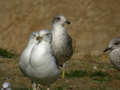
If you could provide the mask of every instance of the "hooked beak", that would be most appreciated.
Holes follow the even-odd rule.
[[[66,22],[67,24],[71,24],[71,22],[67,20]]]
[[[104,52],[106,52],[112,50],[112,48],[108,48],[110,47],[106,48],[105,47]]]

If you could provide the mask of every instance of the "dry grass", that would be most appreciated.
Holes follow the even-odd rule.
[[[102,58],[89,57],[82,59],[73,59],[69,62],[68,63],[66,67],[66,72],[65,79],[59,79],[51,86],[52,90],[119,90],[120,88],[119,84],[120,82],[120,72],[113,68],[113,66],[109,63],[111,62],[107,62],[103,60],[102,59]],[[12,88],[13,86],[14,90],[28,90],[28,88],[31,88],[31,84],[30,80],[24,77],[20,71],[18,67],[18,58],[16,59],[0,59],[0,72],[1,70],[0,79],[0,83],[1,85],[4,81],[8,81],[12,83]],[[43,90],[45,90],[44,88]]]
[[[116,71],[113,67],[108,60],[108,54],[103,55],[102,51],[107,45],[109,40],[114,37],[119,36],[120,30],[119,31],[120,25],[120,1],[118,0],[73,0],[35,0],[0,0],[0,48],[3,48],[14,51],[19,55],[25,47],[27,43],[27,40],[31,32],[35,31],[39,31],[41,29],[50,29],[51,27],[51,18],[57,14],[64,14],[72,23],[71,25],[67,26],[68,32],[72,37],[73,39],[73,45],[75,49],[74,55],[66,68],[67,72],[65,80],[60,79],[52,86],[53,90],[119,90],[120,88],[120,84],[119,86],[120,80],[119,71]],[[5,81],[10,81],[15,89],[15,90],[19,90],[21,88],[31,88],[31,84],[29,80],[23,76],[19,70],[18,66],[18,62],[19,58],[5,59],[7,58],[0,58],[0,84]]]
[[[97,56],[101,54],[101,52],[111,38],[118,36],[119,36],[119,26],[120,26],[119,22],[120,16],[119,18],[120,12],[119,14],[120,9],[119,7],[120,1],[108,0],[85,0],[87,1],[82,0],[78,0],[74,1],[66,0],[67,1],[61,0],[62,1],[56,0],[52,1],[46,0],[36,0],[38,1],[30,0],[16,0],[11,0],[13,1],[5,0],[6,1],[2,0],[0,2],[0,14],[1,12],[0,19],[0,33],[1,31],[0,40],[0,47],[9,49],[13,49],[19,53],[22,53],[21,52],[27,43],[27,40],[31,32],[35,31],[39,31],[41,29],[50,29],[51,27],[51,18],[57,14],[64,14],[72,23],[71,25],[67,26],[68,32],[72,37],[73,39],[73,46],[77,48],[75,52],[74,57],[78,57],[80,58],[85,55],[89,53],[93,56]]]

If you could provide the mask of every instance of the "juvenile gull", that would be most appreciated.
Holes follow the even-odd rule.
[[[2,85],[2,86],[1,90],[13,90],[11,88],[11,84],[8,82],[4,82]]]
[[[45,30],[41,30],[39,33],[39,38],[38,40],[37,38],[38,42],[32,49],[32,51],[30,57],[29,63],[30,63],[26,68],[26,73],[29,77],[30,79],[31,77],[31,80],[37,83],[41,83],[39,84],[44,85],[48,87],[55,81],[56,81],[60,74],[60,72],[58,68],[58,63],[57,65],[56,59],[53,55],[53,52],[51,43],[52,39],[52,35],[50,31]],[[49,89],[50,88],[46,89],[49,90]]]
[[[26,74],[26,69],[29,64],[30,57],[32,49],[34,46],[35,45],[36,45],[38,41],[36,39],[37,36],[38,38],[39,34],[38,32],[33,32],[30,36],[29,41],[27,46],[22,53],[22,54],[19,61],[19,67],[21,71],[22,71],[25,76],[29,76]],[[32,86],[33,84],[33,89],[36,90],[36,85],[33,81],[33,83]]]
[[[108,48],[105,49],[104,52],[110,51],[110,55],[109,53],[111,63],[119,70],[120,70],[120,37],[116,37],[118,38],[113,38],[109,43]]]
[[[59,66],[62,66],[63,67],[62,78],[64,78],[64,70],[65,62],[70,59],[73,54],[72,41],[72,39],[67,32],[65,27],[64,26],[65,23],[70,24],[70,22],[62,15],[57,15],[59,16],[55,16],[52,21],[52,23],[53,29],[51,30],[52,34],[52,45],[54,53],[54,54],[56,57],[58,61]]]

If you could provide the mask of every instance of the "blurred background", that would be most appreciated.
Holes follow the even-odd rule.
[[[19,70],[17,63],[18,63],[19,57],[24,48],[25,48],[28,41],[29,35],[34,31],[39,31],[42,29],[50,29],[52,28],[51,23],[52,17],[59,14],[63,14],[70,22],[71,20],[71,25],[67,25],[66,27],[68,32],[71,36],[73,40],[74,54],[67,66],[66,69],[68,72],[66,75],[66,82],[63,80],[58,81],[56,85],[52,85],[57,87],[53,89],[55,90],[120,90],[120,85],[119,87],[120,80],[119,71],[115,70],[108,60],[109,58],[107,53],[103,55],[103,51],[105,47],[107,47],[109,41],[114,37],[119,37],[120,35],[120,0],[0,0],[0,45],[1,51],[0,49],[1,54],[0,63],[0,68],[1,74],[0,83],[1,83],[6,80],[7,82],[7,80],[13,83],[13,87],[18,88],[26,88],[31,87],[30,81],[28,84],[27,80],[24,80],[24,77]],[[92,75],[92,73],[94,77],[94,73],[98,75],[97,77],[98,81],[96,81],[96,77],[92,79],[91,80]],[[104,78],[103,82],[99,82],[99,74],[102,79]],[[81,77],[81,73],[86,75],[84,78],[79,78]],[[109,81],[109,80],[105,78],[113,78],[113,79]],[[68,77],[72,75],[74,75],[69,79]],[[73,81],[76,81],[75,86],[73,82]],[[76,75],[77,72],[78,77],[73,74],[75,74]],[[86,83],[87,87],[83,84]],[[12,58],[12,55],[16,57]],[[59,83],[61,82],[65,83],[63,84]],[[116,78],[115,80],[116,76],[118,76],[117,79]],[[87,80],[88,82],[85,81]]]

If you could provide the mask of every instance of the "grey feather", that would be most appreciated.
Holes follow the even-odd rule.
[[[59,65],[62,65],[71,58],[73,54],[72,39],[68,33],[67,32],[64,26],[64,24],[67,20],[64,16],[60,15],[58,16],[57,16],[54,18],[53,19],[55,19],[59,17],[61,19],[58,21],[53,23],[52,36],[52,46],[54,53],[54,54],[56,57],[58,61]],[[56,20],[52,20],[54,21]]]
[[[109,43],[108,48],[109,51],[110,49],[110,55],[109,53],[110,57],[110,60],[113,65],[119,70],[120,70],[120,38],[118,36],[117,38],[113,38]]]

